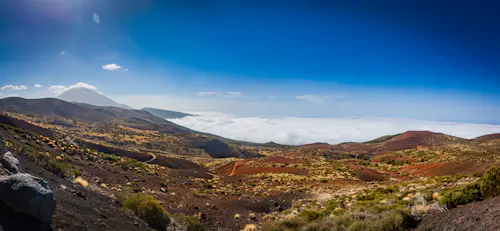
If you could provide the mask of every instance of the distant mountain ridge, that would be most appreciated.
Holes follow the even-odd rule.
[[[154,127],[156,130],[177,133],[191,133],[192,130],[173,123],[159,117],[153,115],[146,111],[136,110],[132,110],[116,107],[102,107],[81,103],[72,103],[58,99],[53,98],[31,99],[26,99],[18,97],[12,97],[0,99],[0,110],[8,111],[27,114],[54,115],[70,119],[77,119],[90,122],[105,122],[114,119],[121,119],[125,121],[133,122],[138,126]]]
[[[98,106],[106,106],[123,108],[128,109],[134,109],[129,106],[122,104],[120,104],[107,97],[92,90],[83,87],[81,88],[76,88],[70,89],[64,92],[55,98],[65,101],[70,102],[83,103]]]
[[[444,134],[427,131],[408,131],[399,134],[383,136],[373,140],[365,142],[349,142],[332,145],[325,143],[317,143],[298,146],[299,149],[308,149],[312,150],[321,149],[329,150],[333,152],[342,153],[363,153],[380,154],[393,151],[422,147],[427,147],[443,145],[451,143],[455,143],[457,144],[470,142],[472,140],[465,139]]]
[[[32,115],[52,115],[70,119],[76,119],[88,122],[104,123],[119,120],[125,125],[132,128],[143,130],[153,130],[168,134],[183,135],[183,137],[185,147],[200,149],[204,150],[207,154],[215,158],[236,157],[250,158],[259,156],[259,154],[235,147],[227,143],[243,143],[245,142],[235,141],[211,134],[198,132],[176,124],[165,119],[154,115],[144,110],[132,110],[116,107],[101,107],[83,103],[72,103],[58,99],[53,98],[31,99],[26,99],[18,97],[0,98],[0,110]],[[10,121],[10,119],[8,124],[16,124]],[[31,128],[23,125],[24,127]]]
[[[140,110],[146,111],[152,114],[161,118],[168,119],[177,119],[182,118],[188,116],[193,116],[195,115],[181,112],[167,110],[161,109],[151,108],[147,107]]]

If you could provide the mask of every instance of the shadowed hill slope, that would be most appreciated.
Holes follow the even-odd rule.
[[[46,136],[52,136],[55,134],[51,130],[40,127],[29,123],[25,121],[16,119],[5,115],[0,114],[0,124],[3,124],[22,129],[27,130],[34,133],[40,134]]]
[[[182,118],[188,116],[194,116],[191,114],[181,112],[166,110],[162,109],[150,108],[143,108],[142,111],[146,111],[158,117],[166,119],[171,119]]]
[[[189,133],[191,130],[175,124],[153,115],[145,111],[124,109],[125,108],[109,107],[100,107],[92,105],[79,103],[71,103],[61,100],[52,98],[36,99],[27,99],[16,97],[12,97],[8,98],[0,99],[0,109],[25,114],[54,115],[69,119],[76,119],[91,122],[106,122],[115,119],[120,119],[144,126],[149,124],[153,124],[157,126],[163,126],[164,130],[168,130],[170,132]],[[170,129],[164,129],[167,125]]]

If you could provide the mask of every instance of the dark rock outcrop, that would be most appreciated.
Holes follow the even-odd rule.
[[[51,224],[52,215],[55,209],[56,204],[53,193],[46,181],[40,178],[24,173],[19,173],[0,178],[0,200],[17,212],[21,213],[28,214],[42,222],[47,224]]]

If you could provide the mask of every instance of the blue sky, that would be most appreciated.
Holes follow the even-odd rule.
[[[499,6],[493,1],[337,1],[264,1],[198,1],[60,0],[0,1],[0,87],[10,85],[0,91],[3,96],[17,95],[25,97],[52,97],[62,90],[81,82],[120,102],[138,108],[146,106],[188,111],[216,111],[242,115],[267,116],[348,117],[404,117],[431,120],[488,123],[500,124],[500,15],[496,11]]]

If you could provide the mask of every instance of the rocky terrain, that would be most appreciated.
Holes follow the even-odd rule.
[[[0,99],[0,146],[1,150],[0,189],[1,230],[149,230],[345,230],[442,230],[449,226],[467,230],[477,224],[492,230],[495,211],[486,209],[497,204],[496,190],[486,190],[484,186],[499,183],[495,173],[488,170],[500,165],[500,135],[493,134],[469,140],[427,131],[410,131],[400,134],[390,135],[364,143],[347,143],[335,145],[320,143],[298,146],[286,146],[272,143],[258,144],[233,141],[209,134],[199,133],[169,122],[146,111],[111,107],[101,107],[52,99],[27,100],[20,98]]]

